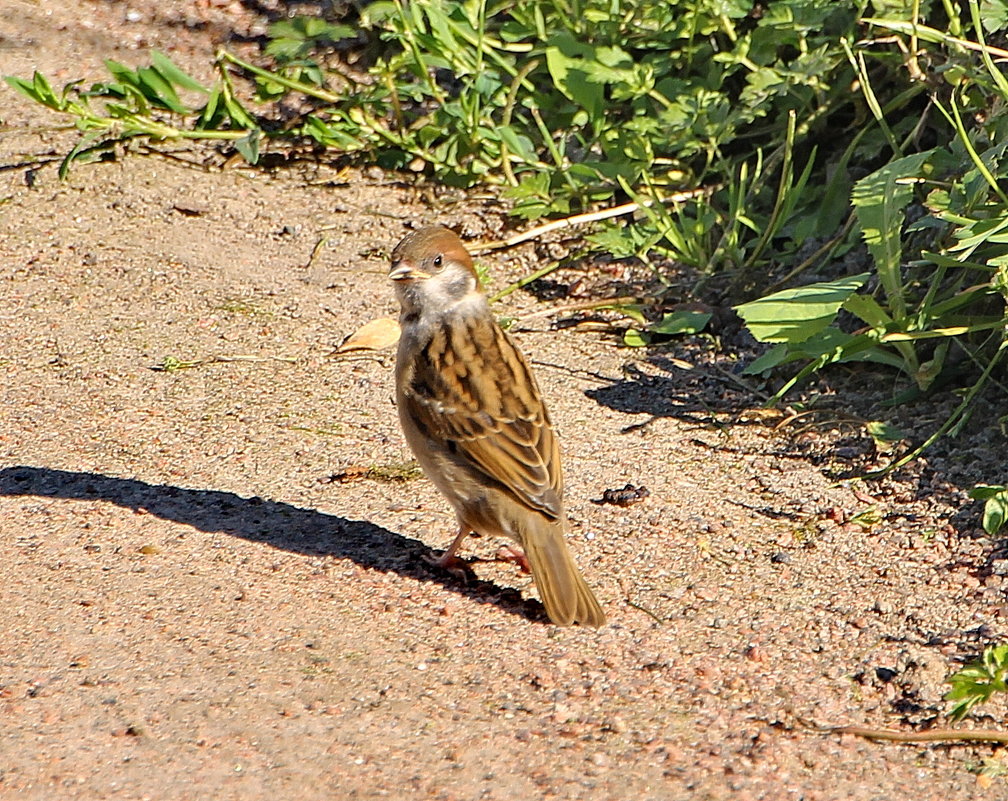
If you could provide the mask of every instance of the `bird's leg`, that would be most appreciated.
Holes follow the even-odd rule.
[[[460,522],[458,534],[449,547],[439,556],[428,554],[423,556],[425,561],[436,568],[444,570],[465,581],[473,574],[468,562],[455,555],[462,542],[472,531]]]
[[[516,564],[523,573],[531,573],[531,568],[526,555],[522,549],[518,546],[506,545],[499,548],[495,555],[496,560],[506,562],[510,562]]]

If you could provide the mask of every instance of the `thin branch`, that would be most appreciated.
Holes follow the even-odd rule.
[[[554,271],[560,267],[560,261],[554,261],[534,272],[512,283],[488,299],[489,304],[495,303],[514,292]]]
[[[896,730],[855,726],[823,726],[808,724],[810,728],[823,733],[846,734],[873,740],[903,743],[942,742],[990,742],[1008,744],[1008,732],[990,729],[969,729],[959,730],[947,728],[915,732],[905,732]]]
[[[889,20],[874,18],[862,18],[860,22],[874,25],[906,33],[915,32],[919,38],[923,33],[927,35],[927,40],[946,44],[953,44],[977,52],[986,53],[1004,59],[1008,59],[1008,50],[1003,49],[949,35],[934,28],[904,21]],[[867,39],[857,42],[856,44],[871,44],[877,40]]]
[[[178,370],[194,368],[212,364],[241,362],[260,363],[276,361],[294,364],[299,361],[298,357],[282,356],[268,356],[264,357],[249,355],[232,355],[230,356],[213,356],[201,359],[187,360],[180,360],[174,357],[167,357],[159,364],[151,366],[151,370],[161,372],[173,372]]]
[[[476,254],[494,250],[509,248],[526,241],[532,240],[552,231],[634,213],[641,208],[642,204],[635,202],[631,202],[598,211],[584,213],[552,221],[505,239],[466,245],[470,252]],[[662,202],[679,203],[704,194],[708,191],[707,187],[678,192],[662,199]],[[642,205],[650,205],[656,201],[651,201]]]
[[[515,320],[516,323],[523,323],[531,319],[569,312],[599,309],[611,306],[620,306],[644,302],[641,298],[634,296],[622,296],[599,300],[585,301],[555,306],[522,315]]]
[[[310,271],[314,266],[320,252],[329,242],[329,238],[323,235],[317,242],[313,248],[305,267],[306,270]]]

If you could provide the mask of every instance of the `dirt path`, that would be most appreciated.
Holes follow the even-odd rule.
[[[528,577],[489,561],[475,565],[481,580],[467,586],[427,569],[420,555],[450,539],[448,507],[425,480],[332,479],[347,470],[398,475],[409,456],[395,419],[389,356],[341,361],[332,347],[364,322],[396,311],[383,257],[411,222],[445,222],[472,237],[496,232],[500,214],[473,203],[438,203],[380,173],[205,171],[169,159],[139,156],[77,169],[61,184],[52,165],[33,169],[31,158],[66,151],[67,135],[39,129],[57,121],[3,87],[0,147],[0,636],[0,798],[247,799],[269,798],[854,798],[968,798],[979,792],[971,767],[992,752],[985,747],[887,746],[806,731],[801,721],[901,726],[930,719],[944,710],[942,679],[960,660],[1005,631],[1004,586],[972,524],[950,525],[963,497],[926,470],[877,486],[834,481],[823,469],[837,432],[784,440],[757,423],[716,427],[707,412],[733,390],[702,349],[674,354],[695,359],[696,371],[615,347],[603,332],[551,329],[541,316],[516,335],[537,366],[564,444],[573,549],[612,620],[597,634],[546,625]],[[229,33],[261,33],[263,21],[237,2],[0,2],[0,66],[5,74],[98,78],[102,57],[140,64],[154,46],[198,72]],[[527,272],[534,248],[487,258],[497,288]],[[628,482],[647,485],[650,497],[628,509],[591,502]],[[539,310],[533,297],[516,294],[505,304],[510,314]],[[218,361],[169,372],[152,370],[166,359]],[[871,509],[883,519],[869,528],[846,521]],[[475,540],[469,552],[489,558],[496,544]]]

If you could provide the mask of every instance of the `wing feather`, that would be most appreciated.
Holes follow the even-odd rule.
[[[419,427],[444,440],[450,449],[526,506],[558,519],[562,514],[562,478],[558,443],[530,366],[512,341],[488,314],[474,319],[454,317],[446,321],[415,358],[411,378],[403,399]]]

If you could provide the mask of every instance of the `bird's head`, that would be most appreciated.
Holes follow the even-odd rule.
[[[461,301],[474,292],[480,292],[480,284],[471,258],[457,234],[442,226],[423,227],[409,234],[393,249],[389,278],[395,282],[398,295],[404,311],[430,309],[445,309]]]

